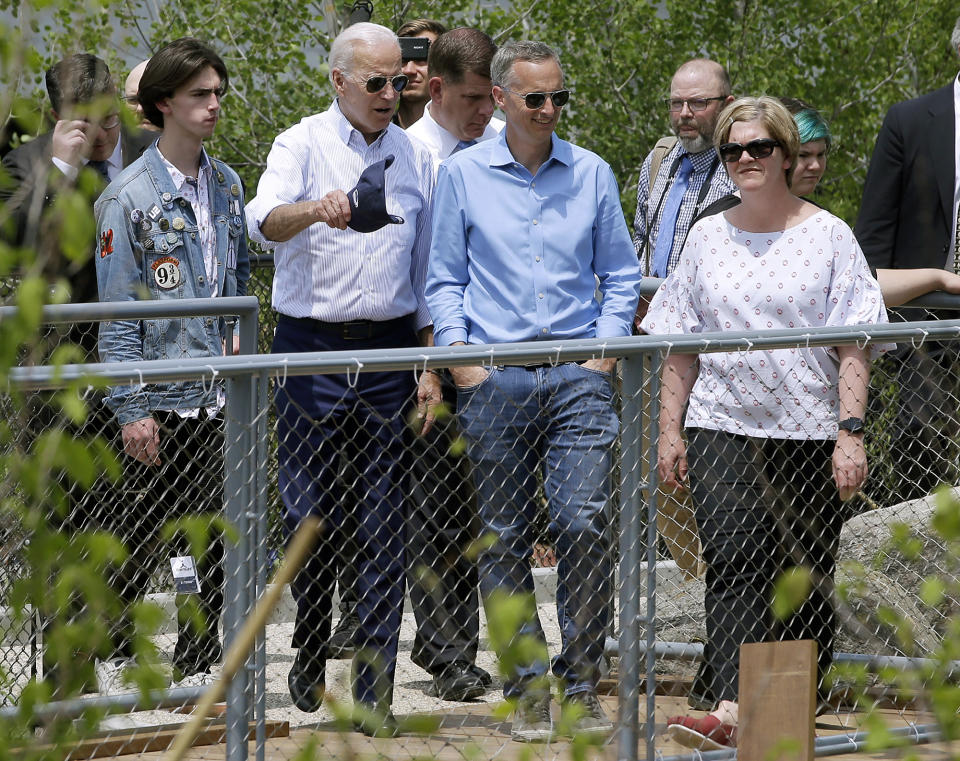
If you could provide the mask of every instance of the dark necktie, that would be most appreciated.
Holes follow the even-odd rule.
[[[451,152],[451,156],[452,155],[460,151],[477,143],[477,139],[473,139],[468,141],[460,140]]]
[[[108,185],[110,181],[108,171],[108,162],[101,160],[92,160],[87,163],[87,167],[94,169],[103,179]]]
[[[656,243],[654,251],[652,275],[656,277],[666,277],[669,260],[675,237],[678,218],[683,198],[688,186],[693,167],[688,155],[684,154],[678,171],[667,197],[658,230]]]

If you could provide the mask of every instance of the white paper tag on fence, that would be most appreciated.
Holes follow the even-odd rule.
[[[196,568],[196,564],[192,556],[183,556],[179,557],[172,557],[170,561],[176,592],[181,594],[188,593],[200,593],[200,587],[199,579]]]

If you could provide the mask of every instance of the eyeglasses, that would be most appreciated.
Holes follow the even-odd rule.
[[[725,163],[737,162],[745,150],[753,159],[762,159],[770,156],[777,147],[782,147],[779,141],[769,138],[761,138],[750,141],[746,144],[732,142],[721,144],[717,149],[721,159]]]
[[[81,118],[80,120],[88,124],[92,124],[105,131],[110,131],[121,125],[121,117],[117,114],[111,114],[97,121],[93,121],[87,118]]]
[[[724,101],[729,96],[713,96],[715,97],[688,99],[672,98],[667,98],[666,102],[670,112],[678,112],[682,111],[685,104],[689,107],[692,112],[701,112],[705,110],[711,101]]]
[[[399,93],[403,91],[408,84],[409,80],[406,75],[400,74],[392,77],[388,77],[381,75],[376,75],[371,77],[364,81],[358,83],[363,85],[368,93],[377,93],[384,89],[389,81],[395,92]]]
[[[555,108],[560,108],[564,106],[568,103],[570,96],[570,91],[565,89],[549,92],[531,92],[522,94],[504,87],[503,90],[519,96],[524,99],[525,106],[529,109],[534,110],[542,108],[548,96]]]

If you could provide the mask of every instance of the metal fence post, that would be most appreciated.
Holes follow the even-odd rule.
[[[254,377],[252,373],[229,377],[226,390],[225,471],[225,519],[237,532],[237,542],[226,542],[225,563],[225,606],[223,619],[225,647],[229,648],[252,604],[249,564],[251,545],[249,513],[254,506],[251,492],[256,464],[254,460],[256,452],[252,439],[256,405]],[[226,730],[226,761],[243,761],[247,758],[249,714],[248,670],[240,669],[227,689]]]
[[[622,359],[622,394],[621,454],[620,547],[620,649],[618,690],[620,695],[618,761],[636,761],[639,737],[639,688],[640,671],[638,642],[639,632],[639,587],[642,483],[640,466],[642,451],[643,414],[641,396],[644,373],[643,368],[644,354],[633,354]]]
[[[655,352],[650,356],[649,375],[649,416],[646,422],[647,438],[647,451],[642,453],[649,464],[646,488],[647,506],[646,539],[646,614],[644,620],[646,638],[645,661],[647,709],[645,733],[648,759],[655,759],[655,726],[656,654],[655,650],[656,634],[657,547],[658,539],[657,514],[657,491],[658,483],[657,460],[659,425],[660,384],[664,355],[660,352]]]
[[[255,579],[257,591],[256,598],[266,590],[270,571],[268,547],[269,531],[267,501],[269,482],[268,462],[269,457],[267,416],[269,408],[269,374],[265,371],[258,375],[257,390],[258,398],[255,434],[256,463],[255,494],[256,513],[255,522]],[[262,632],[258,637],[255,655],[255,702],[254,711],[256,727],[256,761],[265,761],[266,729],[266,633]]]

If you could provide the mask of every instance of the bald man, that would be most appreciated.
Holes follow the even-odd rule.
[[[674,74],[666,104],[673,135],[660,140],[645,160],[639,178],[633,242],[644,274],[664,278],[674,270],[693,219],[711,203],[736,191],[714,148],[713,135],[721,111],[733,99],[728,73],[719,63],[706,59],[692,59],[682,64]],[[702,576],[705,572],[696,520],[688,493],[659,491],[657,529],[686,580]],[[709,700],[699,674],[689,698],[691,705],[699,706]],[[641,297],[638,319],[645,313],[646,303]]]
[[[136,113],[138,120],[138,126],[142,129],[157,132],[162,131],[155,125],[146,118],[139,101],[138,92],[140,80],[149,61],[149,58],[137,64],[130,72],[125,80],[124,89],[124,100],[130,109]]]

